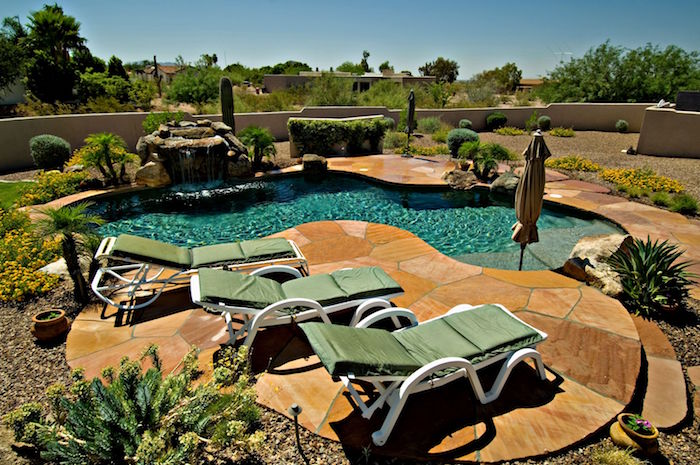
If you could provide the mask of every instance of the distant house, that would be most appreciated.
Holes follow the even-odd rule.
[[[353,81],[353,90],[362,92],[368,90],[375,83],[383,80],[387,80],[399,83],[406,86],[410,85],[435,83],[436,79],[434,76],[413,76],[403,73],[394,73],[385,71],[384,73],[365,73],[361,75],[357,75],[347,72],[335,72],[327,73],[339,78],[350,79]],[[303,71],[298,75],[268,74],[264,75],[263,84],[265,92],[272,92],[278,90],[286,89],[297,86],[303,86],[314,79],[319,77],[324,73],[317,71]]]
[[[536,87],[543,85],[543,80],[539,78],[522,78],[517,86],[516,90],[521,91],[529,91]]]
[[[177,65],[164,65],[158,64],[158,74],[162,79],[161,83],[169,84],[175,76],[185,68]],[[154,65],[146,65],[143,70],[134,70],[133,75],[141,79],[150,81],[155,78],[154,69]]]

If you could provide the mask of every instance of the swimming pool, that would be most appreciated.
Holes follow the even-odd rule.
[[[516,220],[512,205],[489,198],[488,194],[448,190],[432,191],[384,186],[347,176],[334,174],[316,182],[306,181],[301,175],[239,184],[226,183],[179,186],[115,196],[96,203],[90,208],[107,222],[98,230],[103,236],[128,233],[188,246],[226,242],[263,237],[304,223],[322,220],[358,220],[392,225],[412,232],[444,254],[468,263],[506,269],[517,269],[519,245],[511,240],[511,226]],[[573,246],[582,236],[620,232],[619,228],[609,222],[556,211],[545,208],[538,222],[540,242],[527,247],[523,269],[550,269],[562,266]]]

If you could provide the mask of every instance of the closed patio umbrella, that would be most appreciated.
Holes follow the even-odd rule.
[[[545,143],[541,131],[537,130],[534,134],[533,138],[523,154],[526,161],[525,167],[517,187],[515,197],[515,208],[517,221],[513,226],[512,239],[521,244],[519,270],[522,270],[523,256],[527,244],[538,242],[538,232],[536,224],[542,209],[545,180],[545,173],[544,162],[551,154]]]

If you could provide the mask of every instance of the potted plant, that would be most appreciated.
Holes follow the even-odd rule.
[[[645,451],[649,452],[657,447],[658,430],[650,422],[639,415],[630,413],[620,413],[617,418],[619,424],[627,436],[642,447]]]
[[[54,310],[46,310],[38,313],[32,317],[33,323],[31,327],[31,332],[38,341],[48,341],[56,338],[64,334],[69,329],[70,325],[68,318],[66,316],[65,311],[58,309]]]

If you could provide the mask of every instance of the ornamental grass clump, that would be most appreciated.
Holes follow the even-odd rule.
[[[493,132],[500,135],[514,136],[523,135],[525,132],[521,129],[514,127],[509,126],[505,126],[494,130]]]
[[[558,137],[574,137],[576,132],[572,129],[574,128],[554,127],[556,128],[552,128],[549,132],[550,135]]]
[[[610,446],[603,448],[598,448],[593,451],[591,455],[592,464],[597,465],[642,465],[644,462],[634,457],[632,449],[627,449],[625,450]]]
[[[36,446],[43,459],[69,465],[96,464],[158,464],[207,463],[221,448],[232,448],[237,452],[250,453],[265,440],[263,433],[253,428],[260,415],[255,401],[256,394],[245,362],[233,367],[216,367],[212,380],[194,385],[199,375],[196,349],[192,349],[181,362],[183,367],[180,373],[163,376],[162,361],[155,345],[150,345],[138,361],[123,357],[118,368],[105,367],[101,378],[85,379],[82,370],[73,371],[73,384],[68,388],[60,384],[52,385],[47,391],[48,410],[38,403],[26,404],[3,417],[4,422],[14,431],[15,439]],[[246,347],[241,347],[237,353],[237,360],[247,360]],[[144,372],[142,360],[149,358],[151,367]]]
[[[556,158],[551,158],[545,161],[545,165],[547,168],[560,169],[574,171],[595,172],[600,171],[601,166],[589,160],[576,155]]]
[[[644,191],[657,192],[661,191],[670,192],[682,192],[685,188],[680,182],[674,179],[658,175],[652,170],[648,168],[628,169],[622,167],[617,169],[603,169],[600,174],[601,178],[614,184],[619,189],[638,188]]]
[[[698,207],[698,203],[696,199],[688,194],[681,193],[674,196],[670,203],[670,210],[676,212],[689,215],[693,215],[697,213]]]
[[[693,279],[698,276],[687,270],[692,262],[679,260],[684,252],[676,245],[664,241],[660,243],[647,238],[646,242],[636,238],[628,249],[620,249],[611,255],[608,262],[613,270],[619,274],[623,290],[623,301],[627,307],[635,313],[650,317],[658,314],[665,309],[676,309],[680,307],[688,296],[690,286],[694,284]]]

